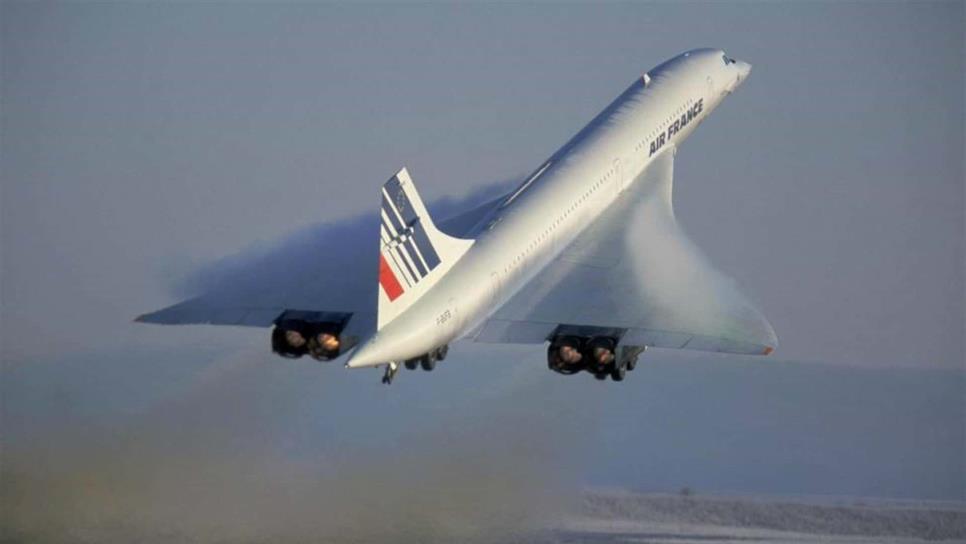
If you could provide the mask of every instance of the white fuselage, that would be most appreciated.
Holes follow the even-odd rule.
[[[750,72],[750,64],[729,60],[721,50],[702,49],[687,52],[660,65],[637,80],[572,139],[546,161],[515,191],[477,226],[475,243],[434,287],[364,344],[349,362],[349,366],[365,366],[417,357],[474,329],[546,267],[565,248],[599,216],[603,214],[659,153],[672,152]]]

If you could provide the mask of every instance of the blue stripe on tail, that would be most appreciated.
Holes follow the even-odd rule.
[[[404,223],[408,225],[412,224],[417,218],[416,214],[408,197],[402,187],[398,177],[395,176],[386,183],[384,187],[390,198],[390,204],[398,213],[402,218]]]
[[[405,267],[408,272],[410,277],[414,278],[416,284],[421,278],[421,276],[415,274],[412,268],[409,263],[406,259],[403,253],[403,246],[396,246],[395,249],[399,257],[399,259]]]
[[[394,232],[398,234],[403,231],[404,227],[399,221],[399,219],[385,194],[383,194],[382,205],[382,210],[388,218],[389,222],[393,228]]]
[[[440,263],[440,259],[435,249],[431,243],[420,221],[411,226],[413,230],[412,235],[414,241],[430,270],[434,270]]]
[[[384,192],[382,200],[382,210],[387,218],[383,222],[387,228],[391,227],[396,234],[395,239],[398,243],[394,249],[402,264],[410,274],[418,282],[438,266],[441,261],[410,201],[404,190],[398,177],[394,176],[384,186]],[[412,265],[405,259],[403,255],[411,257]]]
[[[405,241],[404,245],[415,265],[420,276],[420,278],[425,277],[428,272],[422,261],[416,251],[412,238],[410,238]]]

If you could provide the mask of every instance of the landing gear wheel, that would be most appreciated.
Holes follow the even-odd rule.
[[[634,357],[627,360],[626,366],[628,371],[632,371],[635,369],[638,359],[637,355]]]
[[[424,371],[431,371],[435,368],[436,364],[436,360],[435,353],[431,353],[423,356],[420,360],[420,365]]]
[[[623,365],[615,365],[611,372],[611,377],[613,381],[619,382],[624,380],[626,375],[627,366]]]
[[[409,359],[404,362],[404,366],[405,366],[407,370],[415,370],[419,365],[419,360],[417,359]]]
[[[448,345],[444,345],[440,347],[436,350],[437,356],[437,360],[441,361],[445,360],[448,353]]]
[[[598,372],[594,374],[594,377],[598,380],[602,381],[606,379],[607,377],[607,373],[605,372]]]

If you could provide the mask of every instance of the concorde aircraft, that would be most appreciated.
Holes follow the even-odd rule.
[[[432,370],[447,355],[450,343],[460,339],[486,343],[546,344],[548,369],[565,375],[586,371],[598,379],[623,380],[647,347],[702,350],[738,354],[769,355],[778,343],[771,325],[735,288],[732,281],[714,270],[676,223],[671,201],[673,165],[677,149],[711,112],[748,77],[752,66],[715,49],[697,49],[678,55],[642,75],[562,147],[540,165],[512,192],[437,224],[430,216],[406,167],[382,185],[378,250],[372,240],[371,275],[331,274],[313,279],[328,286],[323,294],[287,305],[262,301],[193,299],[137,318],[141,322],[168,324],[211,324],[271,327],[271,347],[280,356],[332,360],[348,354],[347,368],[384,366],[383,383],[391,383],[399,368]]]

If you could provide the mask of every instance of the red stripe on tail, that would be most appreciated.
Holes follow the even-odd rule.
[[[397,298],[403,293],[403,289],[399,282],[390,268],[383,255],[380,253],[379,272],[379,282],[391,302]]]

